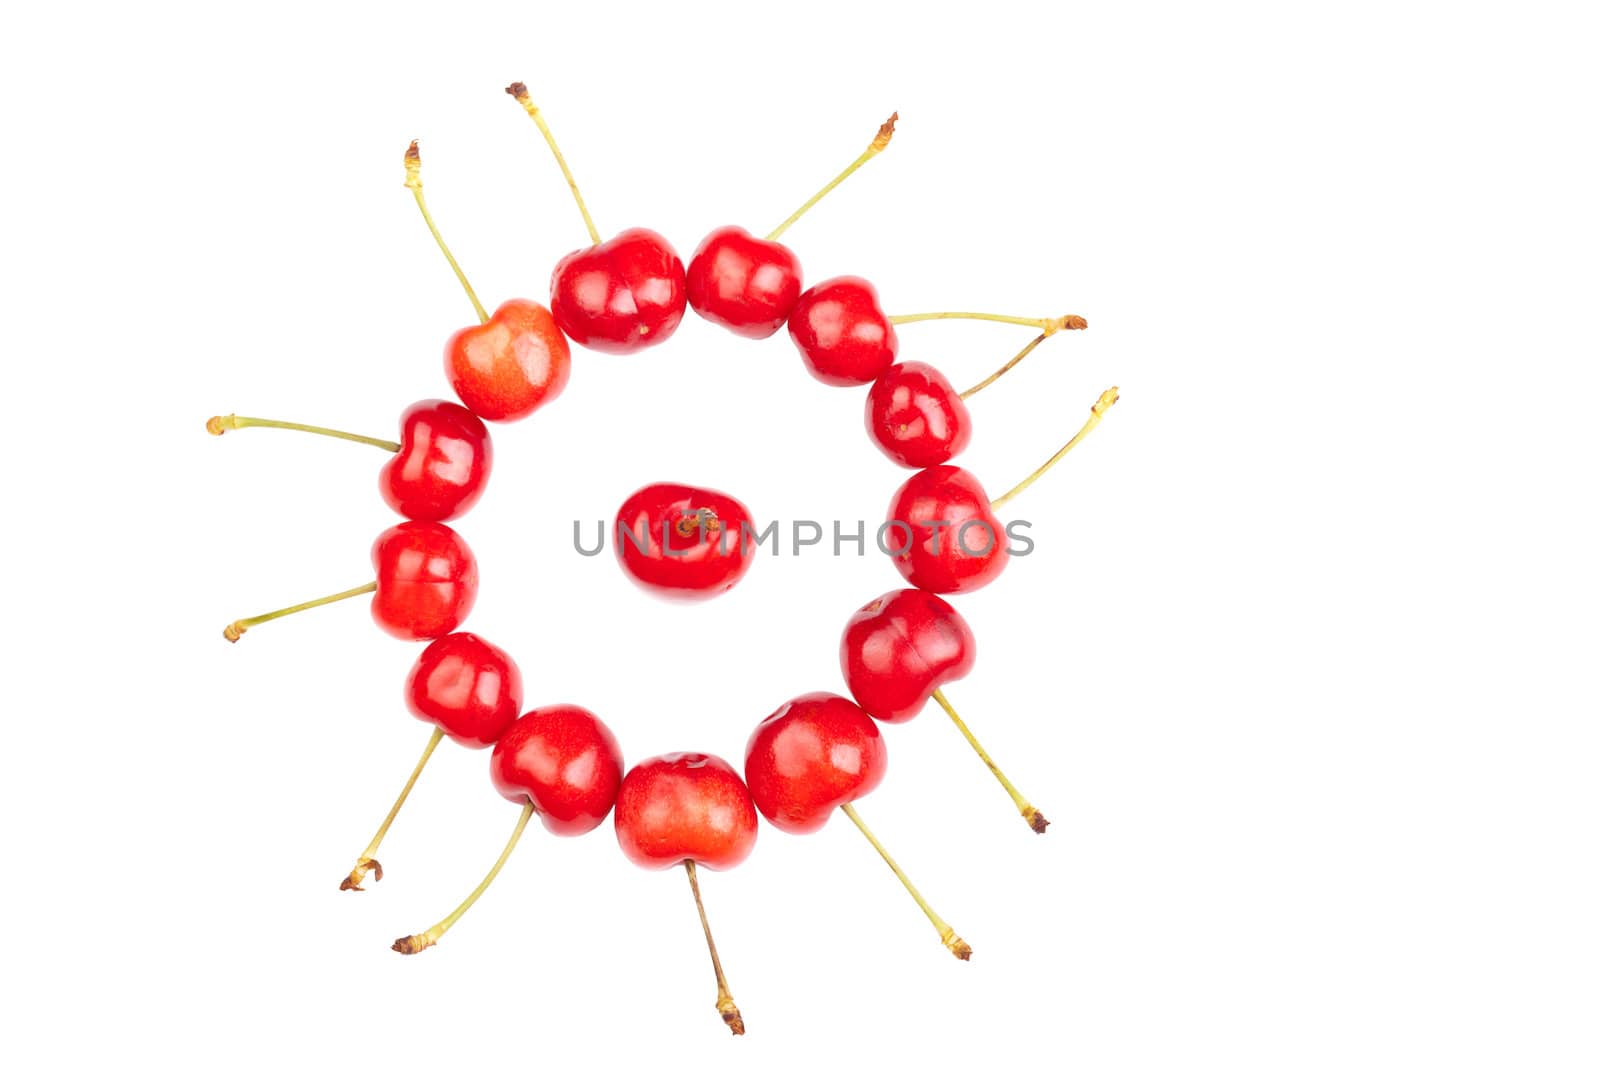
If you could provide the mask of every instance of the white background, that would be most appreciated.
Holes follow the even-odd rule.
[[[1596,915],[1595,199],[1593,38],[1571,5],[913,5],[896,12],[814,2],[788,5],[221,6],[31,5],[5,15],[0,54],[4,106],[5,638],[3,1053],[9,1062],[555,1062],[1248,1063],[1595,1063]],[[209,439],[204,418],[234,410],[388,435],[410,400],[446,394],[438,351],[471,314],[401,187],[404,144],[422,136],[431,208],[484,299],[545,298],[550,266],[585,236],[556,168],[503,84],[520,77],[544,107],[604,231],[649,224],[687,254],[715,224],[769,228],[861,148],[890,109],[903,115],[895,143],[789,235],[810,279],[865,273],[893,313],[956,307],[1089,317],[972,403],[979,434],[963,461],[997,493],[1057,447],[1105,385],[1124,393],[1098,434],[1017,504],[1040,548],[960,606],[981,638],[979,668],[949,695],[1054,826],[1035,839],[938,710],[889,731],[891,773],[859,809],[977,954],[957,964],[847,821],[800,839],[765,828],[747,865],[702,881],[748,1037],[727,1037],[683,876],[630,868],[607,826],[577,841],[530,831],[499,882],[437,949],[407,960],[387,945],[441,917],[482,874],[516,817],[487,784],[484,755],[443,745],[382,852],[390,877],[364,896],[335,892],[427,737],[399,702],[414,647],[384,637],[355,602],[220,640],[227,620],[366,581],[370,538],[393,519],[374,491],[379,452],[267,430]],[[573,554],[571,519],[603,517],[645,480],[690,480],[731,491],[764,518],[876,519],[901,475],[864,440],[861,394],[811,383],[786,337],[742,342],[691,316],[670,344],[627,359],[575,350],[571,388],[553,407],[502,431],[489,495],[458,527],[478,552],[485,584],[469,626],[514,651],[532,703],[580,701],[614,725],[628,759],[694,747],[739,760],[751,727],[788,696],[840,685],[835,642],[852,609],[899,583],[883,558],[763,557],[733,595],[692,609],[644,599],[606,557]],[[1028,340],[1018,327],[935,323],[904,328],[902,349],[968,385]]]

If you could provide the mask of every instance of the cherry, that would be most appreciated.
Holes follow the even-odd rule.
[[[702,242],[691,259],[687,271],[687,296],[689,304],[703,317],[743,337],[758,339],[769,337],[784,325],[800,294],[802,273],[799,259],[788,247],[775,241],[756,238],[742,227],[726,226],[712,231]]]
[[[400,639],[432,640],[457,628],[469,613],[477,595],[478,573],[475,557],[463,539],[447,526],[432,521],[411,520],[382,531],[371,549],[376,580],[348,590],[260,615],[236,620],[223,629],[225,638],[234,643],[249,629],[274,619],[360,595],[374,594],[371,610],[375,621],[382,630]]]
[[[890,501],[889,526],[884,539],[898,570],[912,585],[936,593],[970,592],[991,583],[1006,566],[1008,538],[994,512],[1033,483],[1090,433],[1119,396],[1115,387],[1101,394],[1084,425],[1058,452],[1011,490],[992,501],[976,478],[963,468],[943,465],[917,471],[901,485]]]
[[[812,833],[824,826],[835,806],[844,812],[879,853],[939,933],[942,943],[961,960],[970,959],[971,948],[939,917],[859,816],[851,802],[868,793],[880,783],[886,770],[887,750],[875,723],[860,707],[845,698],[828,692],[812,692],[788,701],[759,724],[746,745],[745,778],[757,809],[776,827],[791,833]]]
[[[598,826],[613,806],[621,779],[621,752],[611,731],[593,713],[574,705],[556,705],[530,710],[515,721],[497,741],[490,762],[491,781],[504,797],[522,806],[512,834],[489,872],[461,904],[442,920],[421,933],[397,939],[391,948],[408,956],[430,948],[467,912],[494,880],[516,846],[535,811],[548,831],[561,836],[578,836]]]
[[[494,746],[489,773],[495,787],[508,800],[533,803],[547,831],[562,836],[579,836],[597,827],[612,809],[622,777],[622,755],[613,734],[598,717],[580,706],[560,704],[533,709],[517,719]]]
[[[591,238],[592,246],[571,252],[557,263],[551,282],[551,309],[560,328],[579,345],[607,353],[628,353],[666,341],[680,324],[687,303],[685,266],[670,244],[659,234],[644,228],[628,229],[603,242],[570,170],[539,108],[533,103],[524,84],[518,81],[505,89],[532,118],[564,175]]]
[[[919,468],[943,463],[966,449],[972,434],[972,423],[962,395],[957,394],[946,377],[929,364],[915,361],[892,364],[870,387],[866,405],[866,423],[869,435],[882,452],[901,466]]]
[[[487,430],[476,416],[462,406],[440,400],[424,400],[413,404],[401,414],[401,442],[390,441],[310,425],[234,415],[214,416],[207,421],[207,430],[214,435],[254,426],[294,430],[369,444],[397,454],[381,468],[379,490],[390,507],[407,518],[445,521],[463,514],[475,504],[485,488],[492,461],[492,450]]]
[[[704,754],[679,752],[644,760],[627,773],[617,794],[614,826],[620,848],[632,862],[648,869],[663,869],[681,862],[687,873],[717,978],[717,1009],[734,1035],[744,1034],[743,1019],[729,991],[702,902],[696,870],[698,864],[717,871],[734,867],[748,857],[757,838],[758,818],[747,787],[734,769],[721,758]]]
[[[1077,315],[1050,319],[1025,319],[955,312],[890,317],[891,325],[935,317],[980,317],[1040,326],[1043,332],[985,380],[958,394],[945,376],[928,364],[912,361],[891,365],[874,383],[867,396],[866,415],[867,431],[882,452],[904,467],[921,468],[947,463],[969,445],[973,425],[964,402],[1008,372],[1047,338],[1061,329],[1084,329],[1088,323]]]
[[[667,598],[705,599],[725,593],[741,580],[755,558],[755,533],[749,512],[739,500],[713,490],[672,483],[654,483],[637,490],[619,507],[614,526],[614,550],[623,569],[638,585]]]
[[[935,688],[968,675],[976,662],[976,639],[964,619],[949,603],[934,594],[915,589],[898,589],[882,595],[860,609],[848,621],[840,645],[841,669],[858,706],[878,720],[891,723],[907,722],[918,714]]]
[[[791,250],[776,240],[797,220],[853,172],[887,146],[893,133],[897,113],[884,123],[865,152],[762,240],[737,226],[721,227],[707,236],[692,257],[687,271],[688,302],[701,316],[741,336],[757,339],[769,337],[783,326],[800,295],[802,274],[799,260]]]
[[[787,328],[813,378],[834,386],[853,386],[873,382],[887,370],[896,358],[898,344],[894,328],[879,306],[876,289],[863,278],[848,276],[823,281],[801,295],[790,314]]]
[[[915,589],[897,589],[879,597],[855,613],[847,623],[840,644],[841,667],[853,697],[864,711],[883,722],[907,722],[921,711],[930,696],[937,701],[1010,796],[1022,815],[1036,833],[1043,833],[1050,823],[1011,783],[962,720],[940,688],[945,684],[967,676],[976,661],[976,640],[970,628],[953,606],[934,594]]]
[[[447,340],[444,354],[445,374],[464,404],[479,417],[492,421],[515,421],[526,417],[539,407],[555,399],[564,389],[570,375],[570,349],[549,310],[529,299],[512,299],[502,303],[492,316],[488,314],[436,227],[427,208],[420,176],[421,159],[417,141],[412,141],[405,155],[406,180],[425,223],[474,308],[480,324],[460,329]]]
[[[383,878],[383,869],[375,854],[442,737],[447,735],[466,748],[482,748],[495,743],[516,718],[522,701],[522,675],[506,651],[474,634],[460,630],[437,639],[424,648],[405,682],[406,704],[412,715],[435,726],[423,753],[389,812],[350,873],[339,886],[341,890],[359,890],[366,873],[370,870],[378,881]]]

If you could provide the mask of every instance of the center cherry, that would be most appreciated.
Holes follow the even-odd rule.
[[[624,570],[638,585],[665,597],[680,599],[705,599],[722,594],[739,582],[750,567],[756,551],[755,533],[748,509],[737,499],[714,490],[673,483],[654,483],[637,490],[619,508],[613,529],[615,554]]]

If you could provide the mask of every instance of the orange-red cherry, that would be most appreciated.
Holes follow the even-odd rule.
[[[731,868],[743,861],[755,846],[758,828],[757,812],[742,778],[727,762],[713,755],[680,752],[646,759],[631,769],[623,780],[615,803],[614,826],[621,851],[635,864],[648,869],[660,869],[688,860],[715,870]]]
[[[790,833],[810,833],[822,828],[835,808],[865,795],[881,782],[887,766],[887,750],[875,721],[851,700],[828,692],[812,692],[788,701],[759,724],[748,742],[745,761],[745,779],[756,807],[775,827]]]
[[[827,280],[802,293],[787,319],[789,332],[810,374],[824,383],[837,386],[853,386],[872,382],[889,369],[896,357],[898,345],[895,329],[880,307],[875,288],[863,278],[847,276]]]
[[[561,704],[533,709],[516,719],[496,743],[490,761],[491,781],[502,796],[518,804],[532,803],[548,831],[561,836],[578,836],[597,827],[613,807],[622,777],[622,755],[614,735],[595,714],[577,705]]]
[[[935,689],[968,675],[976,662],[976,642],[973,632],[957,610],[940,597],[922,590],[901,588],[885,594],[858,610],[847,622],[840,644],[840,665],[853,698],[863,710],[882,722],[905,722],[918,714]]]
[[[379,627],[398,639],[432,640],[455,630],[466,619],[476,599],[479,575],[475,558],[464,540],[447,526],[436,522],[412,520],[391,527],[378,536],[371,551],[377,581],[370,610]]]
[[[932,366],[915,360],[892,364],[870,387],[866,405],[866,425],[870,436],[880,450],[900,466],[922,468],[945,463],[965,449],[972,437],[972,420],[965,403],[946,377]]]
[[[400,451],[382,467],[379,490],[391,508],[408,518],[443,522],[462,515],[476,503],[484,491],[492,463],[492,447],[488,431],[480,419],[464,406],[443,400],[423,400],[409,406],[401,416]]]
[[[458,330],[445,346],[445,373],[463,404],[481,419],[506,422],[520,420],[561,394],[570,375],[570,348],[550,311],[532,300],[513,299],[503,302],[486,323]]]
[[[615,553],[626,574],[642,587],[661,596],[678,599],[707,599],[728,591],[741,580],[753,562],[756,551],[755,532],[748,509],[734,497],[713,490],[674,483],[653,483],[634,492],[619,508],[613,528]]]
[[[801,293],[802,273],[798,257],[784,244],[758,238],[739,226],[725,226],[709,233],[694,254],[687,269],[687,293],[689,303],[700,316],[743,337],[758,339],[767,338],[784,326]]]
[[[496,743],[517,717],[521,707],[523,686],[520,670],[508,654],[500,647],[472,633],[457,630],[430,643],[422,652],[406,680],[406,704],[412,715],[435,726],[466,748],[482,748]]]
[[[551,310],[558,325],[575,343],[598,351],[617,354],[630,353],[665,341],[677,329],[686,308],[686,277],[683,263],[666,239],[654,231],[633,227],[602,243],[570,253],[557,264],[551,281]]]
[[[991,507],[987,493],[974,476],[963,468],[944,465],[917,471],[893,494],[884,541],[900,574],[914,586],[935,593],[960,593],[980,589],[998,577],[1008,561],[1008,537]]]

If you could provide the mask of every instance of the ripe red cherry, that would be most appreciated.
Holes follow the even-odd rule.
[[[501,648],[470,632],[458,631],[436,639],[424,649],[406,680],[406,703],[413,716],[435,726],[467,748],[482,748],[496,743],[516,718],[521,706],[523,688],[520,670],[508,654]]]
[[[908,361],[892,365],[871,385],[866,402],[866,424],[870,437],[887,456],[904,467],[921,468],[945,463],[968,447],[972,433],[972,421],[964,401],[945,376],[927,363]]]
[[[532,300],[512,299],[503,302],[486,323],[461,329],[449,338],[445,348],[445,374],[465,406],[481,418],[492,421],[518,421],[561,394],[570,376],[570,348],[550,312]]]
[[[916,472],[894,493],[889,510],[890,525],[884,539],[897,569],[914,586],[935,593],[969,592],[987,585],[997,577],[1008,562],[1008,536],[991,507],[987,493],[971,473],[955,466],[938,466]]]
[[[855,613],[846,625],[840,645],[841,667],[853,697],[864,711],[883,722],[905,722],[918,714],[935,689],[968,675],[976,662],[975,635],[958,612],[939,596],[917,589],[900,589],[884,594]]]
[[[687,273],[688,302],[702,317],[744,337],[759,339],[769,337],[785,324],[800,295],[802,274],[798,257],[784,244],[758,238],[739,226],[726,226],[711,232],[692,256]]]
[[[614,551],[625,572],[639,585],[662,596],[679,599],[706,599],[730,590],[747,572],[756,554],[755,533],[748,509],[737,499],[713,490],[673,483],[654,483],[637,490],[619,508],[614,526]]]
[[[752,734],[746,749],[745,776],[754,804],[774,826],[789,833],[811,833],[823,827],[834,808],[864,796],[880,783],[886,770],[887,749],[872,718],[850,700],[829,692],[812,692],[788,701],[762,722]]]
[[[684,264],[664,237],[648,229],[632,228],[602,243],[567,254],[556,266],[551,283],[551,307],[556,323],[576,344],[607,353],[629,353],[664,341],[676,330],[686,307],[686,278]]]
[[[476,597],[479,576],[476,561],[467,544],[451,528],[436,522],[414,520],[401,523],[382,532],[373,544],[372,559],[376,575],[376,587],[371,605],[372,616],[379,626],[394,637],[412,640],[432,640],[455,630],[469,614]]]
[[[612,732],[592,713],[576,705],[560,704],[534,709],[516,719],[495,745],[490,762],[491,781],[503,797],[516,803],[532,803],[548,831],[563,836],[579,836],[597,827],[613,807],[622,777],[622,755]]]
[[[756,843],[758,824],[755,808],[743,780],[727,762],[713,755],[679,752],[643,760],[624,777],[616,801],[614,825],[619,845],[629,860],[642,867],[658,870],[690,859],[714,871],[734,867],[747,857]]]
[[[898,345],[894,328],[880,308],[875,288],[863,278],[846,276],[827,280],[801,294],[788,319],[789,332],[811,374],[823,383],[839,386],[852,386],[873,382],[895,361]]]
[[[463,406],[443,400],[424,400],[411,405],[401,416],[400,451],[382,468],[379,490],[390,507],[408,518],[443,522],[463,514],[473,506],[484,491],[493,460],[489,433],[479,418]]]

